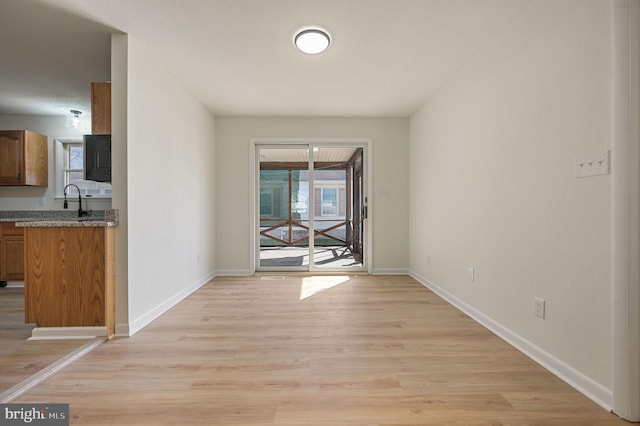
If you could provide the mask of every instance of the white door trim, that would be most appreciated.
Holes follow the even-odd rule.
[[[373,269],[373,221],[372,214],[374,210],[372,192],[373,183],[372,160],[372,138],[350,138],[328,137],[256,137],[249,140],[250,147],[249,151],[250,171],[249,187],[250,201],[250,211],[254,212],[250,216],[249,246],[255,248],[251,251],[252,255],[249,264],[251,274],[255,274],[257,267],[257,256],[256,251],[259,236],[255,225],[259,219],[259,212],[256,191],[258,184],[256,170],[256,145],[311,145],[315,144],[330,145],[361,145],[364,149],[363,155],[366,166],[365,193],[368,200],[368,217],[365,222],[366,230],[364,245],[364,265],[367,273],[371,274]]]

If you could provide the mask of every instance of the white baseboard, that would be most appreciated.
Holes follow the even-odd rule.
[[[612,404],[612,390],[606,388],[531,342],[469,305],[427,279],[414,272],[409,272],[410,276],[482,325],[568,384],[606,410],[611,412]]]
[[[253,275],[253,271],[252,273],[249,269],[241,269],[237,270],[233,269],[225,269],[221,270],[217,270],[216,272],[216,276],[249,276]]]
[[[99,326],[93,327],[37,327],[32,330],[32,336],[27,340],[49,340],[72,339],[93,339],[97,337],[106,337],[106,326]]]
[[[125,331],[123,325],[118,325],[116,328],[116,336],[131,336],[159,317],[171,308],[214,278],[216,274],[212,272],[206,276],[190,285],[146,313],[129,323],[125,334],[121,332]]]
[[[376,275],[409,275],[408,269],[400,268],[379,268],[377,269],[372,269],[371,274]],[[229,269],[224,270],[216,270],[216,276],[251,276],[255,274],[249,270],[239,269],[240,270]],[[284,274],[301,273],[297,271],[290,271],[288,272],[277,272],[279,273]],[[261,271],[261,273],[268,273],[270,272]],[[339,271],[342,272],[347,272],[351,273],[351,271]]]
[[[409,275],[409,273],[408,269],[400,268],[375,268],[370,272],[374,275]]]

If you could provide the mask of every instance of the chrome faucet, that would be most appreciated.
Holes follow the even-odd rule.
[[[85,215],[89,213],[89,211],[83,210],[82,207],[82,203],[81,194],[80,190],[78,186],[74,184],[67,184],[63,190],[64,194],[64,206],[63,204],[64,209],[68,209],[67,192],[67,188],[71,186],[75,187],[78,193],[78,200],[79,204],[78,213],[78,217],[83,217],[83,215]]]

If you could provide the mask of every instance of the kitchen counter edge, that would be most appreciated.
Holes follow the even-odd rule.
[[[83,221],[79,220],[73,220],[51,221],[44,220],[42,221],[16,221],[15,224],[16,227],[112,227],[117,226],[117,222],[112,222],[96,220],[87,220]]]
[[[0,211],[0,222],[15,222],[15,226],[23,228],[26,227],[113,227],[118,226],[119,220],[119,213],[117,209],[109,209],[105,210],[91,212],[91,216],[79,218],[73,216],[74,212],[68,211]]]

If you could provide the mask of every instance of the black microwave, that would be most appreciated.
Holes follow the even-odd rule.
[[[111,182],[111,135],[84,135],[84,153],[85,175],[85,179],[100,182]]]

